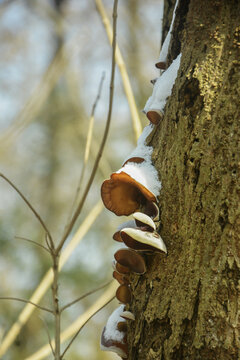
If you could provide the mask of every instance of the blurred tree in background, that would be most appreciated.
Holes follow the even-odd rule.
[[[46,221],[55,239],[62,234],[71,214],[83,164],[84,152],[91,111],[103,72],[105,76],[101,97],[97,105],[90,155],[80,193],[86,182],[98,150],[107,114],[111,58],[111,49],[94,1],[56,0],[6,1],[0,1],[0,150],[1,171],[11,179],[31,201]],[[14,237],[22,236],[44,244],[44,234],[36,220],[14,190],[1,179],[0,225],[0,252],[1,284],[0,296],[15,296],[28,299],[50,266],[50,260],[44,251]],[[152,65],[159,55],[162,1],[131,1],[119,3],[117,40],[125,60],[143,127],[146,122],[141,111],[151,91],[150,79],[159,75]],[[61,272],[60,283],[60,302],[64,304],[111,278],[111,263],[115,246],[110,238],[121,220],[103,209],[94,223]],[[109,137],[95,180],[77,224],[76,229],[100,199],[100,184],[111,172],[119,167],[126,156],[132,149],[135,141],[130,114],[120,75],[117,69],[113,117]],[[47,342],[47,334],[41,317],[45,319],[52,335],[52,318],[36,309],[28,321],[3,357],[4,360],[24,359]],[[83,330],[71,348],[68,357],[73,359],[115,359],[115,355],[99,352],[99,339],[102,327],[115,304],[111,304],[93,319]],[[3,338],[17,318],[24,305],[18,302],[1,300],[0,323],[0,337]],[[75,318],[86,310],[100,295],[96,294],[88,297],[68,310],[63,317],[63,328],[67,327]],[[51,295],[49,290],[41,303],[46,306],[51,302]],[[112,1],[105,1],[106,11],[111,18]]]

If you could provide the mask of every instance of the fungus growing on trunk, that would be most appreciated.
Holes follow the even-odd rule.
[[[145,262],[142,256],[136,252],[130,249],[119,249],[114,255],[115,258],[117,262],[118,263],[129,268],[131,272],[133,272],[137,274],[144,274],[146,271],[146,267]]]
[[[154,221],[159,221],[159,210],[158,205],[154,202],[147,202],[147,203],[144,208],[144,213],[151,217]]]
[[[118,327],[119,322],[123,323],[125,321],[120,316],[124,309],[124,305],[121,305],[112,313],[107,322],[107,323],[102,332],[101,338],[101,342],[100,344],[101,350],[107,351],[111,351],[117,353],[120,357],[125,358],[127,358],[128,351],[128,347],[126,341],[126,332],[124,331],[119,330]]]
[[[129,311],[125,311],[127,310],[123,311],[120,315],[121,317],[127,320],[133,320],[134,322],[135,318],[135,317],[133,313]]]
[[[133,157],[132,157],[128,159],[124,162],[122,166],[125,166],[127,163],[131,162],[136,163],[142,163],[144,160],[144,158],[140,157],[135,157],[137,156]]]
[[[166,69],[166,63],[171,37],[173,26],[175,19],[175,15],[178,4],[178,0],[177,0],[175,4],[175,5],[172,18],[170,27],[168,32],[161,49],[157,63],[154,65],[158,68],[164,70]]]
[[[120,303],[124,304],[128,304],[130,303],[132,298],[132,294],[129,286],[125,284],[119,286],[116,292],[116,297],[119,301]]]
[[[162,239],[158,233],[154,231],[152,232],[146,231],[142,231],[142,230],[138,228],[134,229],[130,228],[126,228],[126,229],[121,230],[121,237],[124,243],[129,247],[135,250],[142,251],[148,251],[152,252],[155,251],[159,251],[167,253],[167,250],[165,245]]]
[[[180,53],[174,61],[171,64],[166,71],[164,71],[162,75],[158,78],[154,86],[152,94],[148,100],[145,106],[144,111],[147,115],[148,119],[156,125],[161,119],[163,115],[163,112],[167,99],[171,94],[173,85],[174,85],[177,75],[180,64],[181,56]]]
[[[122,242],[122,240],[120,234],[120,230],[121,230],[126,227],[136,227],[136,224],[134,220],[131,220],[127,221],[119,225],[116,232],[113,235],[113,239],[118,242]]]
[[[120,285],[127,284],[125,285],[129,285],[129,279],[127,274],[121,274],[116,271],[114,271],[113,274],[112,273],[114,279],[117,280]]]
[[[159,194],[161,184],[158,179],[158,175],[156,169],[151,163],[145,161],[141,163],[128,163],[115,173],[112,174],[109,180],[104,181],[101,188],[101,194],[103,202],[106,208],[118,215],[129,215],[137,211],[149,201],[156,202],[156,198]]]
[[[152,218],[145,214],[140,212],[137,212],[133,214],[135,221],[137,227],[142,227],[146,228],[147,231],[152,231],[156,230],[156,226]]]

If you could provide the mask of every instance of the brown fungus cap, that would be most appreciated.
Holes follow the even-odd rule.
[[[101,194],[103,202],[106,208],[114,213],[119,216],[121,215],[125,215],[127,216],[139,210],[142,205],[149,201],[155,202],[156,198],[154,194],[144,186],[138,182],[129,175],[123,171],[119,173],[113,173],[110,179],[103,182],[101,189]]]
[[[122,167],[123,166],[130,162],[137,163],[142,163],[144,160],[144,158],[138,157],[132,157],[128,159],[123,163]]]
[[[105,334],[106,332],[106,327],[104,327],[101,337],[101,349],[105,351],[110,351],[114,352],[124,359],[126,359],[128,354],[128,347],[127,343],[118,341],[114,339],[110,339],[106,338]]]
[[[120,230],[116,232],[113,234],[113,239],[118,242],[122,242],[122,239],[120,234]]]
[[[163,113],[161,111],[157,110],[149,110],[147,113],[147,117],[152,124],[157,125],[158,125],[160,121],[161,121],[163,117]]]
[[[131,271],[137,274],[144,274],[146,271],[146,267],[145,262],[142,256],[136,252],[130,249],[119,249],[114,255],[115,258],[117,262],[124,266],[128,267]]]
[[[158,62],[155,64],[156,68],[163,70],[167,69],[166,68],[166,62]]]
[[[127,274],[123,275],[125,274],[121,274],[116,271],[114,271],[113,274],[112,273],[114,279],[117,280],[120,285],[125,284],[129,285],[128,284],[130,283],[128,277],[128,275]]]
[[[130,303],[132,298],[132,294],[130,289],[128,285],[124,284],[119,286],[116,292],[116,297],[119,301],[120,303],[124,304],[128,304]]]

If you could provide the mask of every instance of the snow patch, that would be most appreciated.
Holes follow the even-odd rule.
[[[160,193],[161,185],[161,183],[158,178],[158,173],[155,167],[149,161],[145,161],[141,163],[136,163],[130,162],[116,172],[117,173],[124,172],[130,176],[138,182],[144,186],[157,197]]]
[[[159,58],[157,62],[163,62],[165,63],[167,58],[169,46],[171,38],[174,21],[175,21],[175,17],[176,9],[178,5],[178,0],[177,0],[175,4],[175,5],[172,18],[171,24],[167,35],[162,46],[160,53]]]
[[[120,332],[117,328],[118,321],[119,322],[125,321],[124,319],[120,317],[120,316],[124,310],[124,305],[120,305],[117,309],[115,309],[108,319],[107,323],[105,327],[104,337],[106,341],[110,340],[112,341],[116,341],[120,343],[124,343],[123,341],[125,334],[124,332]],[[101,344],[101,349],[103,350],[102,346],[105,346]]]
[[[137,146],[131,153],[124,161],[124,162],[129,159],[135,157],[140,157],[145,159],[143,160],[150,162],[151,164],[151,157],[153,148],[150,146],[146,146],[145,142],[147,138],[151,133],[154,128],[154,124],[150,124],[144,128],[142,133],[139,138],[137,142]]]
[[[173,85],[174,85],[177,75],[180,64],[182,54],[179,54],[177,57],[168,68],[157,80],[154,86],[154,87],[152,95],[148,100],[145,106],[145,111],[147,112],[151,110],[158,110],[162,112],[166,103],[167,99],[171,94]]]

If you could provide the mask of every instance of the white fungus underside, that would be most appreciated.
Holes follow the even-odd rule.
[[[158,237],[155,237],[154,234],[155,233],[143,231],[139,229],[126,228],[126,229],[121,230],[135,240],[158,249],[166,253],[167,253],[167,249],[165,244],[163,240],[158,233]]]
[[[147,112],[151,110],[158,110],[162,112],[166,103],[167,99],[171,94],[173,85],[174,85],[177,75],[180,64],[181,58],[181,54],[178,55],[178,56],[172,63],[168,68],[157,80],[154,86],[152,95],[151,96],[148,100],[145,106],[144,111]]]
[[[120,332],[117,328],[117,326],[118,322],[123,321],[125,320],[119,316],[124,310],[124,305],[120,305],[117,309],[115,309],[108,319],[105,329],[104,338],[107,340],[105,341],[109,340],[116,341],[120,343],[123,343],[123,341],[125,334],[124,332]]]
[[[133,214],[133,218],[149,226],[154,230],[156,230],[156,226],[153,220],[152,219],[152,218],[145,214],[140,212],[136,212]]]
[[[150,162],[146,161],[145,161],[141,163],[128,163],[123,167],[116,172],[117,173],[124,172],[126,173],[139,183],[146,187],[147,189],[157,197],[160,193],[161,185],[161,183],[158,178],[158,173],[156,169]]]

